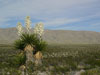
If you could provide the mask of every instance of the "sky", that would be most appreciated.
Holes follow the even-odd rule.
[[[32,23],[31,25],[33,28],[35,24],[39,22],[43,22],[45,27],[45,29],[62,30],[70,30],[87,31],[93,31],[100,32],[100,0],[0,0],[0,28],[5,28],[16,27],[17,23],[17,22],[21,22],[24,27],[25,25],[25,17],[30,15]]]

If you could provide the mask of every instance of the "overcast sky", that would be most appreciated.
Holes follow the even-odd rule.
[[[41,22],[43,22],[45,26],[45,29],[52,29],[69,30],[80,30],[95,31],[100,32],[100,0],[0,0],[0,28],[16,27],[17,22],[22,22],[22,23],[24,27],[24,20],[26,16],[30,16],[32,21],[32,28],[36,23]]]

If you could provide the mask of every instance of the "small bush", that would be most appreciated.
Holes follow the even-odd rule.
[[[98,69],[99,68],[96,69],[88,70],[81,74],[82,75],[100,75],[100,68]]]
[[[9,64],[12,66],[20,67],[18,66],[23,65],[24,65],[26,60],[26,57],[24,53],[19,53],[21,54],[18,54],[12,58]]]

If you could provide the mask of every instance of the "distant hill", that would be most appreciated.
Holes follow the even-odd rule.
[[[78,31],[64,30],[45,30],[43,37],[43,39],[47,41],[48,43],[53,44],[100,44],[100,32],[88,31]],[[17,37],[18,39],[17,32],[16,28],[6,28],[4,29],[0,28],[0,44],[4,44],[13,43],[15,39],[16,41]],[[33,32],[33,29],[31,29],[31,32]]]

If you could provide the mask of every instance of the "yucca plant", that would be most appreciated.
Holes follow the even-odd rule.
[[[45,41],[41,40],[36,36],[38,35],[26,33],[23,33],[18,40],[15,41],[15,48],[20,49],[18,50],[22,50],[26,52],[26,60],[27,58],[26,63],[27,65],[28,61],[30,61],[34,63],[35,58],[34,59],[34,55],[38,55],[38,56],[35,57],[39,57],[40,57],[40,61],[39,59],[36,59],[36,62],[38,60],[40,64],[41,62],[42,54],[43,53],[39,52],[46,49],[46,45],[47,45]],[[38,54],[41,54],[41,58],[39,55]]]
[[[17,30],[18,28],[18,35],[20,32],[19,39],[15,41],[15,48],[25,51],[26,55],[26,65],[28,61],[30,61],[34,63],[34,59],[35,53],[36,55],[40,54],[42,55],[42,53],[40,52],[38,54],[38,51],[40,51],[44,50],[46,47],[46,43],[42,40],[41,36],[43,32],[43,24],[42,23],[36,24],[39,26],[35,26],[34,31],[34,33],[32,33],[30,32],[31,26],[30,28],[31,24],[29,23],[31,23],[30,19],[29,15],[27,18],[26,16],[26,28],[27,32],[21,32],[23,31],[22,28],[21,23],[18,23],[17,27],[18,25]]]

